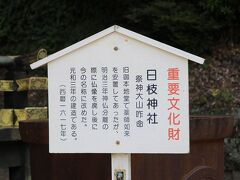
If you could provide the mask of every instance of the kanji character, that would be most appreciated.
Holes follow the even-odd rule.
[[[168,68],[168,80],[179,80],[179,69],[177,68]]]
[[[151,107],[154,109],[158,106],[158,100],[154,98],[152,99],[148,98],[147,102],[148,100],[147,105],[149,110]]]
[[[157,78],[157,71],[154,69],[150,69],[148,70],[147,71],[147,80],[156,80]]]
[[[179,92],[178,94],[179,90],[179,83],[168,83],[168,95],[179,95]]]
[[[180,120],[176,120],[180,117],[180,114],[175,114],[174,112],[170,112],[168,119],[169,120],[169,124],[172,125],[180,125]]]
[[[168,131],[168,140],[180,140],[180,129],[178,128],[169,128]]]
[[[181,100],[177,98],[172,97],[174,98],[168,99],[169,103],[170,101],[171,107],[168,108],[168,110],[174,109],[179,110],[181,109],[178,107],[177,108],[177,103]]]
[[[158,122],[156,120],[157,114],[155,113],[151,114],[150,112],[147,116],[148,116],[147,122],[148,120],[149,124],[158,124]]]
[[[155,84],[148,84],[147,89],[148,95],[155,94],[157,94],[157,91],[156,93],[157,89],[157,85]]]

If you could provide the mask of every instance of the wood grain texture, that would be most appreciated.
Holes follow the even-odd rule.
[[[29,119],[34,120],[47,119],[48,115],[48,111],[47,107],[26,107],[28,108],[20,109],[0,109],[0,127],[17,126],[19,126],[18,125],[20,121],[29,120]]]
[[[0,91],[4,91],[11,92],[15,90],[16,88],[15,89],[15,84],[13,80],[0,80]]]
[[[215,117],[191,117],[190,124],[190,129],[191,145],[189,154],[177,154],[173,155],[165,154],[132,154],[132,180],[201,180],[205,179],[210,180],[223,180],[224,177],[223,144],[224,137],[230,136],[234,128],[234,118],[226,116],[220,117],[213,116]],[[48,121],[35,121],[29,120],[20,122],[20,131],[23,141],[30,145],[32,174],[33,180],[66,180],[70,179],[85,180],[111,180],[111,154],[48,154]]]

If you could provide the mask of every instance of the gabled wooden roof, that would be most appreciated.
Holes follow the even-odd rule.
[[[173,47],[163,43],[157,41],[147,37],[134,32],[121,27],[117,25],[114,25],[98,33],[76,43],[70,46],[51,55],[47,57],[32,64],[31,65],[31,69],[35,69],[48,63],[59,58],[60,57],[72,52],[84,46],[97,40],[114,32],[117,32],[124,35],[137,40],[150,46],[156,47],[169,53],[171,53],[186,59],[202,64],[204,63],[204,59],[195,55],[192,54]]]

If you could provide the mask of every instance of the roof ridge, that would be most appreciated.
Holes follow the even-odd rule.
[[[30,65],[32,69],[35,69],[63,56],[80,48],[101,38],[110,34],[114,32],[117,32],[126,36],[130,37],[139,41],[168,52],[192,61],[202,64],[204,63],[204,59],[200,57],[187,52],[176,48],[166,44],[160,42],[150,38],[137,33],[124,28],[117,25],[114,25],[110,27],[93,35],[78,42],[55,53]]]

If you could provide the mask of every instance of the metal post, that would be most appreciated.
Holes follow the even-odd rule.
[[[131,180],[131,154],[111,154],[112,164],[112,180]]]

